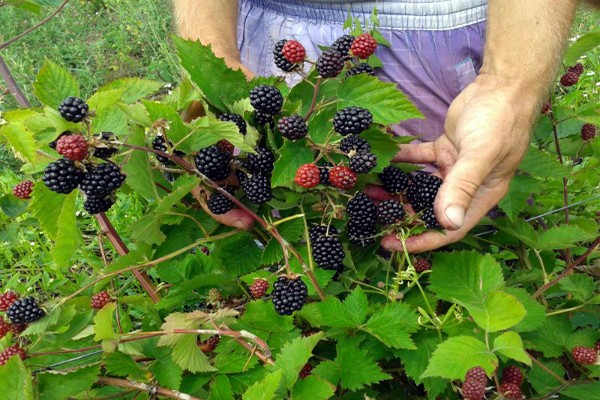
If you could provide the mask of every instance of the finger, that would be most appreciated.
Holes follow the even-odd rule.
[[[366,185],[364,189],[364,193],[368,195],[372,200],[379,201],[389,200],[393,198],[393,196],[386,191],[383,187],[377,185],[373,185],[369,184],[370,185]]]
[[[393,161],[396,162],[419,163],[432,163],[436,161],[435,147],[433,142],[427,142],[429,143],[411,144],[406,144],[400,145],[400,149],[398,153],[394,156]]]
[[[381,243],[382,248],[383,248],[388,251],[402,251],[402,242],[395,236],[397,235],[392,233],[392,234],[387,235],[382,238]]]
[[[212,213],[208,208],[205,202],[199,202],[204,211],[212,217],[216,221],[222,224],[242,230],[247,230],[251,228],[254,221],[251,215],[244,210],[235,208],[231,210],[226,213],[217,215]]]

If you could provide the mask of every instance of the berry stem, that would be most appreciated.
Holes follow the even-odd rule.
[[[97,382],[102,385],[109,386],[114,386],[138,391],[148,393],[152,393],[174,399],[189,400],[201,400],[201,399],[188,394],[154,385],[149,385],[149,384],[110,377],[100,376]]]
[[[6,83],[9,91],[15,98],[21,107],[27,108],[31,107],[31,105],[20,88],[9,69],[1,55],[0,56],[0,75]]]
[[[317,102],[317,98],[321,83],[322,79],[322,78],[318,77],[316,82],[315,85],[310,107],[305,117],[304,118],[305,121],[308,121],[309,118],[315,110],[316,102]]]
[[[528,352],[526,352],[526,353],[531,360],[542,369],[552,376],[559,382],[562,384],[568,383],[564,379],[555,373],[538,360]]]

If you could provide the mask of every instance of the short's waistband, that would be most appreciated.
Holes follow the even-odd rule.
[[[239,0],[242,5],[251,5],[262,8],[267,11],[301,19],[338,24],[343,24],[350,15],[359,19],[364,26],[371,24],[370,19],[373,9],[377,8],[380,27],[385,29],[404,30],[448,30],[478,23],[485,20],[487,11],[487,0],[414,0],[388,1],[384,0],[374,1],[330,0],[326,1],[314,0]]]

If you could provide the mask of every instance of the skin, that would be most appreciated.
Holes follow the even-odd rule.
[[[470,85],[452,102],[447,115],[444,134],[434,142],[403,145],[393,161],[413,163],[436,163],[444,182],[438,194],[434,207],[436,218],[445,229],[443,233],[430,232],[408,238],[405,243],[407,251],[414,253],[432,250],[462,239],[507,192],[509,183],[528,147],[530,132],[543,102],[548,98],[550,87],[557,72],[578,0],[528,0],[489,0],[488,28],[482,69],[475,82]],[[237,2],[229,0],[212,0],[208,2],[193,0],[174,0],[176,18],[181,36],[212,44],[215,53],[224,58],[231,68],[240,68],[250,77],[251,73],[241,64],[236,42]],[[382,239],[382,246],[389,250],[402,250],[402,242],[393,234]],[[239,214],[231,221],[226,214],[215,218],[221,223],[241,227]],[[367,192],[374,198],[384,197],[379,189],[367,187]]]

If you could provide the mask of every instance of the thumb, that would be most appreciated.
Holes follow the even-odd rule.
[[[438,192],[434,206],[436,218],[443,227],[450,230],[456,230],[461,228],[464,224],[467,211],[480,186],[482,185],[488,176],[494,164],[494,156],[488,157],[479,153],[470,153],[466,154],[460,154],[456,162],[449,170]]]

